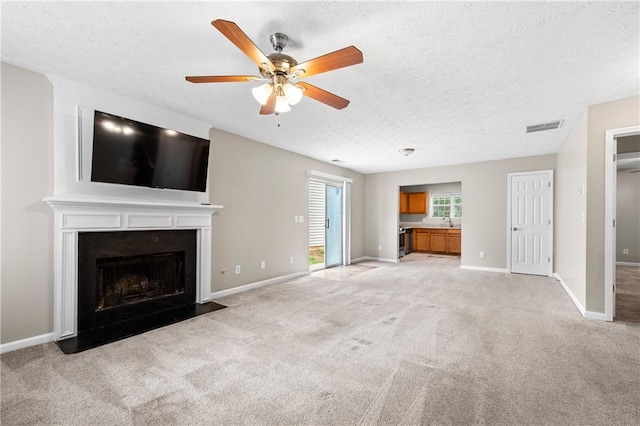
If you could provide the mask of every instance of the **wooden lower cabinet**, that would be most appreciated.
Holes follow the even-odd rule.
[[[413,234],[413,251],[422,252],[456,254],[461,254],[461,229],[445,229],[423,228],[415,228]]]
[[[448,230],[447,239],[447,253],[456,254],[461,254],[461,230],[457,229],[452,230]]]
[[[430,251],[434,253],[446,253],[446,249],[447,245],[446,243],[447,235],[447,229],[430,229]]]
[[[426,252],[430,251],[430,234],[428,229],[414,229],[414,239],[413,250],[415,251]]]

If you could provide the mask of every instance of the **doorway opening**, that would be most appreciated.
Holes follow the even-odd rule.
[[[350,179],[333,176],[318,172],[310,172],[309,191],[309,269],[313,271],[337,266],[350,264]]]
[[[640,190],[640,125],[627,128],[608,130],[605,134],[605,206],[605,320],[610,321],[617,319],[636,322],[640,322],[640,289],[635,278],[640,270],[640,222],[637,206]]]

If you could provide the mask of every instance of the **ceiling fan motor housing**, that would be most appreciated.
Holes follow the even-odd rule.
[[[272,53],[267,56],[276,69],[272,71],[265,67],[266,68],[260,67],[260,74],[266,78],[270,78],[274,75],[288,75],[291,68],[297,65],[298,63],[295,58],[288,55],[277,52],[278,53]]]

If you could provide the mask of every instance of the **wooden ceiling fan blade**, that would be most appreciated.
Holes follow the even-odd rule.
[[[340,110],[343,109],[349,105],[350,101],[346,99],[340,97],[334,94],[322,89],[304,82],[298,82],[297,85],[301,86],[305,89],[304,91],[304,95],[332,107]]]
[[[239,82],[256,81],[262,79],[256,76],[250,75],[229,75],[227,76],[189,76],[185,77],[186,80],[193,83],[208,83],[231,82]]]
[[[266,104],[261,107],[260,112],[261,115],[267,115],[272,114],[275,112],[276,102],[276,95],[274,91],[269,97]]]
[[[253,42],[234,22],[219,19],[211,22],[212,25],[217,29],[253,61],[259,68],[274,71],[275,67],[267,57]]]
[[[358,64],[363,62],[363,56],[362,52],[353,46],[347,47],[307,61],[292,67],[291,72],[292,74],[296,74],[296,72],[305,71],[298,77],[303,78],[313,75],[325,72]]]

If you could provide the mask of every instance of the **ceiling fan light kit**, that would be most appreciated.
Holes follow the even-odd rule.
[[[288,37],[281,33],[275,33],[271,35],[270,40],[275,52],[268,55],[264,54],[234,22],[218,19],[210,23],[243,52],[258,66],[261,77],[246,75],[214,76],[187,76],[185,80],[194,83],[240,82],[264,80],[268,82],[252,89],[252,95],[261,106],[260,114],[277,114],[290,111],[292,105],[297,105],[304,95],[337,109],[342,109],[349,105],[349,101],[336,95],[307,83],[297,82],[297,79],[357,64],[363,62],[363,54],[353,45],[299,64],[295,58],[282,53],[288,41]]]

